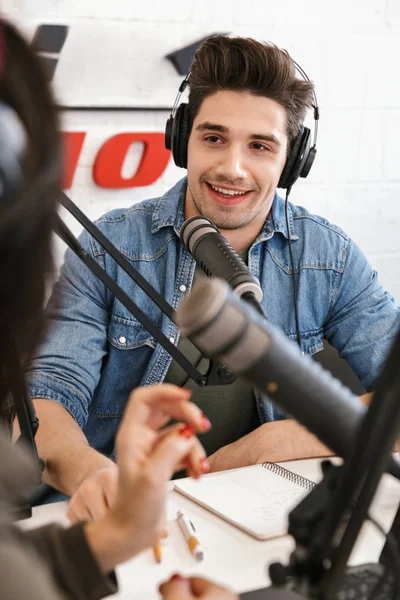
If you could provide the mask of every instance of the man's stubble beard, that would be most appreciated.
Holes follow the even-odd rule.
[[[250,218],[246,218],[246,211],[243,210],[244,214],[238,214],[234,216],[230,214],[224,215],[220,213],[216,215],[209,214],[208,211],[204,211],[201,207],[200,203],[196,201],[195,197],[190,186],[188,186],[191,197],[194,205],[199,215],[206,217],[212,220],[215,225],[220,229],[227,230],[236,230],[241,228],[247,225],[255,218],[259,215],[262,210],[262,206],[256,214],[252,214]],[[231,222],[233,217],[235,217],[235,222]],[[228,213],[229,208],[227,208]]]

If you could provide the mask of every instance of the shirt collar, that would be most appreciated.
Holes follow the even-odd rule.
[[[172,226],[178,236],[184,221],[184,206],[187,184],[187,178],[185,177],[173,187],[166,192],[156,203],[152,218],[152,233],[159,231],[162,227]]]
[[[281,233],[287,240],[289,237],[286,223],[285,202],[276,192],[275,195],[270,212],[261,231],[254,244],[272,238],[275,233]],[[299,239],[295,232],[293,214],[291,204],[288,202],[288,215],[290,238],[293,242],[294,241]]]
[[[156,203],[152,219],[152,233],[158,232],[161,228],[169,226],[173,227],[178,236],[184,221],[184,205],[187,186],[187,178],[185,177],[164,194]],[[285,202],[276,192],[270,212],[261,231],[254,244],[270,239],[276,233],[280,233],[288,240],[288,232],[286,224],[285,207]],[[290,204],[288,204],[288,214],[290,237],[293,241],[298,240],[294,227],[293,213]]]

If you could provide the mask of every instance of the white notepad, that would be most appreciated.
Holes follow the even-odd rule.
[[[174,485],[174,489],[257,539],[264,540],[287,534],[287,520],[288,514],[315,485],[312,481],[300,476],[277,464],[271,463],[264,463],[259,465],[228,471],[198,480],[188,479],[177,480]]]

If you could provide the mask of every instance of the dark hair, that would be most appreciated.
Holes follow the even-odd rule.
[[[190,123],[192,124],[205,98],[221,90],[240,91],[247,91],[255,95],[268,97],[285,107],[287,115],[287,133],[290,144],[299,132],[305,117],[306,109],[312,106],[312,97],[313,86],[312,82],[297,78],[294,63],[287,52],[270,43],[260,42],[250,38],[235,37],[231,38],[220,34],[209,38],[198,48],[191,66],[189,81],[190,90],[189,99]]]
[[[43,308],[47,276],[53,269],[51,249],[51,235],[56,213],[56,202],[60,189],[60,139],[55,105],[40,62],[28,45],[12,25],[3,21],[0,25],[1,48],[0,101],[13,109],[18,116],[27,134],[27,151],[22,163],[23,183],[12,197],[0,196],[0,404],[9,392],[9,378],[16,373],[7,373],[7,359],[11,344],[18,352],[22,361],[29,358],[42,337],[44,330]]]

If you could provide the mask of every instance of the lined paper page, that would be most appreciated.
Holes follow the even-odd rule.
[[[303,487],[268,470],[259,465],[255,465],[241,469],[223,472],[217,475],[197,480],[187,479],[175,481],[174,489],[236,526],[258,539],[267,539],[287,534],[287,515],[308,492]]]

